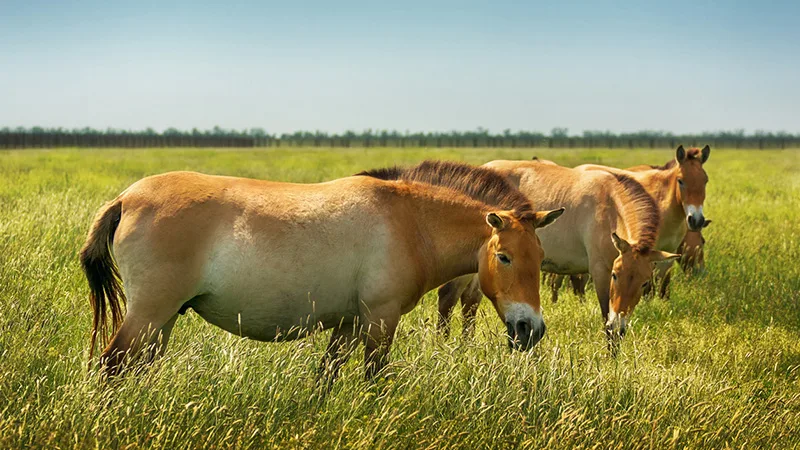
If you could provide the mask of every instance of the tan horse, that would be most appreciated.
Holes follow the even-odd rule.
[[[556,224],[537,232],[546,255],[541,268],[547,272],[570,275],[589,272],[594,281],[607,333],[613,344],[625,333],[628,319],[640,299],[642,286],[650,279],[652,262],[675,258],[679,255],[653,250],[659,222],[658,209],[652,199],[637,182],[628,176],[599,171],[586,171],[562,167],[547,161],[535,160],[531,161],[494,161],[484,165],[498,171],[519,187],[532,203],[543,208],[564,205],[566,211]],[[452,281],[440,289],[439,309],[446,319],[457,299],[481,298],[470,291],[470,277],[466,276]],[[475,310],[465,305],[465,311]]]
[[[701,272],[705,269],[704,262],[704,248],[706,241],[702,234],[702,231],[688,231],[679,247],[679,251],[682,255],[680,260],[681,266],[685,272],[690,272],[696,270]],[[703,229],[711,223],[711,219],[704,219]]]
[[[132,359],[150,360],[164,351],[178,315],[190,307],[209,322],[229,332],[260,341],[280,341],[300,338],[317,329],[334,329],[321,369],[333,378],[359,338],[364,342],[368,378],[386,365],[389,347],[400,317],[414,308],[422,294],[451,279],[467,273],[480,272],[480,284],[502,319],[521,331],[511,337],[519,349],[530,349],[545,331],[539,304],[539,275],[542,253],[534,228],[552,222],[561,212],[535,213],[526,197],[494,171],[455,163],[426,162],[403,174],[400,181],[383,181],[379,171],[318,184],[295,184],[177,172],[148,177],[133,184],[99,211],[79,257],[89,282],[94,313],[92,352],[97,338],[107,341],[107,314],[110,310],[112,338],[100,360],[109,375],[117,374]],[[125,296],[128,310],[122,320]]]
[[[705,239],[702,234],[702,231],[687,231],[685,236],[679,247],[679,253],[681,254],[680,265],[686,274],[691,274],[695,272],[702,272],[705,270],[704,259],[704,253]],[[661,291],[666,292],[669,286],[672,272],[671,270],[666,272],[661,283]],[[707,227],[712,221],[705,218],[703,228]]]
[[[662,166],[639,165],[622,170],[605,166],[589,164],[575,167],[582,170],[602,170],[627,175],[639,182],[654,199],[658,205],[661,217],[656,248],[663,251],[676,252],[687,231],[700,231],[704,223],[703,206],[706,195],[705,191],[708,178],[703,166],[710,156],[710,148],[707,144],[703,149],[693,148],[686,150],[681,145],[676,149],[675,158]],[[667,272],[672,265],[671,263],[658,264],[657,279],[665,280]],[[666,296],[667,284],[662,281],[659,287],[660,297]]]

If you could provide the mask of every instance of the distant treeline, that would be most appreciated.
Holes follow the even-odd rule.
[[[159,133],[152,129],[141,131],[129,131],[110,129],[104,131],[87,128],[70,130],[35,127],[29,129],[21,128],[0,128],[0,148],[105,147],[296,147],[304,146],[325,147],[487,147],[610,148],[673,148],[680,144],[692,146],[707,145],[730,148],[800,148],[800,134],[758,131],[748,135],[742,130],[679,135],[658,131],[646,131],[618,134],[600,131],[585,131],[580,135],[569,135],[567,128],[555,128],[548,134],[526,131],[491,133],[487,130],[416,133],[382,130],[378,131],[368,130],[361,132],[348,131],[341,134],[301,131],[290,134],[271,134],[260,128],[239,131],[223,129],[219,127],[203,131],[198,130],[184,131],[171,128]]]

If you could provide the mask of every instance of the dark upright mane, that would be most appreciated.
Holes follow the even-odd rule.
[[[658,207],[653,199],[642,186],[639,182],[629,176],[622,173],[612,172],[612,174],[621,185],[627,197],[622,203],[623,209],[631,212],[635,217],[635,225],[628,227],[631,232],[636,234],[630,238],[636,238],[637,242],[631,244],[633,249],[642,253],[646,253],[653,249],[657,238],[660,219],[660,215]]]
[[[677,161],[674,159],[672,159],[666,163],[665,164],[660,166],[656,165],[651,165],[649,166],[653,169],[662,170],[669,170],[673,168],[677,165]]]
[[[435,161],[427,160],[416,166],[406,168],[394,167],[368,170],[355,174],[385,180],[397,180],[422,183],[445,187],[459,192],[473,199],[495,207],[513,211],[517,218],[522,218],[534,212],[527,197],[498,173],[491,169],[473,166],[465,163],[449,161]]]

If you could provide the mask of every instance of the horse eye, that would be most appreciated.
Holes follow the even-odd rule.
[[[617,276],[616,273],[612,272],[611,276],[613,281],[616,281],[617,280]]]
[[[505,255],[501,253],[497,253],[496,256],[499,261],[503,264],[507,265],[511,263],[510,259]]]
[[[680,187],[684,187],[684,183],[683,179],[678,178],[680,179],[677,180]]]

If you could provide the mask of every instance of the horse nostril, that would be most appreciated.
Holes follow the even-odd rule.
[[[512,322],[506,322],[507,332],[510,339],[514,339],[515,337],[515,331],[514,326],[510,323]]]
[[[517,329],[517,336],[521,342],[525,342],[529,339],[532,328],[529,322],[524,320],[517,321],[516,331]]]
[[[691,215],[687,215],[686,220],[690,228],[694,228],[694,223],[693,216]]]

